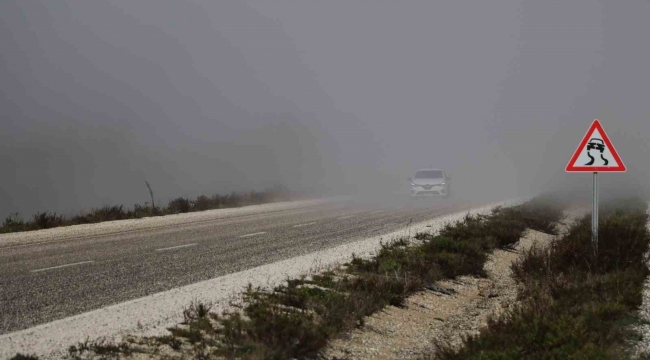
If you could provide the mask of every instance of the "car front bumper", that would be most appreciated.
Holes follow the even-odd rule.
[[[435,186],[429,189],[424,188],[419,186],[415,187],[411,187],[410,195],[413,197],[438,197],[447,196],[448,192],[446,186]]]

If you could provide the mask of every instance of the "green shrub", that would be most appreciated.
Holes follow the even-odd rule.
[[[212,355],[246,360],[255,359],[293,359],[317,358],[319,352],[328,341],[343,332],[364,325],[364,319],[389,305],[401,307],[408,296],[439,280],[465,275],[485,276],[484,267],[489,252],[499,246],[512,246],[526,229],[526,218],[521,214],[533,214],[534,207],[513,209],[498,208],[487,216],[467,216],[457,223],[448,225],[438,235],[416,234],[416,242],[406,237],[382,244],[379,252],[369,260],[354,256],[346,268],[315,275],[311,278],[289,279],[283,284],[270,289],[248,287],[243,295],[243,303],[239,305],[240,311],[218,314],[210,313],[210,306],[194,302],[184,312],[184,326],[170,329],[171,337],[157,338],[158,343],[180,349],[182,343],[191,345],[195,356],[207,358]],[[253,193],[242,195],[197,199],[196,207],[226,206],[270,199]],[[213,353],[205,353],[210,346]]]
[[[135,215],[125,210],[123,206],[104,206],[104,207],[90,211],[87,215],[78,215],[72,218],[69,222],[73,224],[85,224],[119,220],[133,218]]]
[[[196,198],[194,210],[198,211],[202,211],[219,208],[218,207],[219,205],[218,201],[214,201],[214,200],[206,196],[200,196]]]
[[[11,358],[9,359],[12,360],[39,360],[39,358],[37,356],[33,355],[28,355],[20,354],[21,353],[17,354]]]
[[[56,227],[60,226],[64,224],[64,217],[55,213],[50,214],[49,212],[41,212],[34,215],[32,222],[31,227],[35,229],[47,229]]]
[[[526,252],[512,267],[514,276],[521,286],[520,295],[523,300],[521,304],[500,317],[490,319],[486,328],[482,329],[479,335],[466,338],[461,349],[456,349],[447,344],[437,344],[437,353],[428,356],[443,359],[616,359],[627,358],[627,340],[633,337],[629,325],[638,321],[632,314],[642,304],[643,284],[650,272],[647,266],[650,237],[647,227],[648,218],[642,201],[614,202],[614,210],[605,208],[604,213],[609,215],[602,219],[599,228],[599,243],[597,256],[592,246],[590,216],[583,218],[574,225],[565,236],[553,242],[548,249],[535,247]]]
[[[0,233],[4,233],[24,231],[29,230],[29,225],[27,224],[20,218],[18,213],[16,213],[8,216],[3,223],[2,227],[0,229]]]
[[[537,277],[560,273],[589,272],[606,273],[631,267],[640,267],[644,268],[650,241],[647,228],[648,216],[645,212],[635,210],[626,212],[616,212],[600,221],[599,228],[598,254],[596,258],[591,235],[591,216],[585,216],[577,222],[561,240],[552,243],[548,251],[533,249],[517,263],[514,269],[515,275],[520,281],[524,281],[526,277]]]
[[[364,318],[382,309],[387,305],[402,306],[407,296],[438,280],[464,275],[486,276],[483,268],[487,258],[487,252],[498,246],[511,246],[517,242],[531,220],[522,215],[533,217],[535,206],[525,208],[509,209],[496,209],[488,216],[467,216],[462,220],[446,226],[439,235],[417,234],[418,243],[412,243],[406,238],[382,244],[379,252],[371,260],[354,257],[347,266],[346,275],[327,273],[315,277],[310,281],[300,279],[288,280],[286,284],[267,290],[249,288],[245,294],[242,312],[230,313],[217,317],[219,324],[219,340],[227,345],[219,350],[220,355],[245,359],[278,358],[304,358],[316,355],[321,347],[336,334],[364,323]],[[545,218],[545,230],[553,227],[552,219],[561,218],[561,212]]]
[[[191,205],[189,200],[181,197],[182,198],[177,198],[169,202],[168,206],[167,207],[167,212],[172,214],[181,213],[186,213],[190,211],[191,207]]]
[[[205,196],[200,196],[194,201],[184,198],[177,198],[171,201],[166,208],[157,207],[153,208],[145,203],[145,205],[135,204],[132,210],[125,209],[124,206],[106,206],[70,217],[65,217],[54,213],[42,212],[33,215],[32,220],[26,222],[19,218],[17,213],[7,217],[0,228],[0,233],[6,233],[27,231],[82,224],[89,224],[110,221],[139,218],[189,212],[256,204],[288,199],[297,195],[283,187],[277,186],[261,191],[255,191],[244,193],[234,192],[228,195],[215,195],[209,198]]]

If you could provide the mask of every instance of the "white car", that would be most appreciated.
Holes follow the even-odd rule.
[[[430,168],[417,170],[413,178],[409,178],[410,184],[410,197],[431,196],[449,197],[449,183],[450,177],[445,174],[443,170]]]

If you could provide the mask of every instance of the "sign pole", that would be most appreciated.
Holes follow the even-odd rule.
[[[592,242],[594,249],[595,255],[597,255],[598,249],[598,210],[599,206],[598,202],[598,172],[593,172],[593,197],[592,220]]]
[[[564,171],[571,173],[593,173],[593,197],[592,220],[592,246],[596,257],[598,253],[598,245],[599,200],[598,177],[598,172],[626,172],[626,167],[602,126],[599,120],[595,119],[574,153]]]

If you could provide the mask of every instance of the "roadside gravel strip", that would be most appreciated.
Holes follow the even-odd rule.
[[[324,359],[333,360],[347,358],[359,360],[381,360],[414,359],[437,352],[431,342],[435,340],[451,343],[456,348],[460,347],[464,336],[477,335],[481,328],[486,327],[489,316],[498,316],[518,302],[517,297],[517,285],[511,274],[511,264],[519,258],[522,252],[536,244],[544,246],[550,242],[553,236],[529,229],[512,251],[496,249],[489,255],[484,267],[488,276],[484,278],[461,276],[452,280],[447,279],[436,283],[439,288],[455,290],[453,294],[449,295],[431,291],[418,292],[406,299],[404,307],[389,306],[365,319],[364,326],[353,330],[345,336],[331,341],[322,354]]]
[[[362,257],[371,257],[380,246],[380,242],[389,240],[410,233],[438,230],[447,223],[462,219],[468,213],[486,213],[496,206],[508,206],[517,204],[527,200],[521,198],[442,216],[415,224],[397,231],[282,261],[208,280],[59,320],[24,330],[0,336],[0,359],[8,358],[18,353],[35,354],[45,359],[56,359],[61,357],[69,346],[88,339],[93,340],[102,338],[112,341],[120,341],[123,335],[138,335],[153,336],[166,334],[166,329],[179,323],[183,319],[182,312],[192,301],[210,302],[215,305],[213,309],[218,312],[227,308],[230,301],[235,300],[248,283],[254,286],[271,286],[292,277],[315,272],[322,268],[349,261],[353,253]],[[287,203],[263,205],[269,211],[268,206],[280,210],[300,207],[300,201],[292,204]],[[124,224],[124,227],[133,226],[144,229],[148,226],[156,226],[156,218],[151,218],[144,224]],[[89,236],[79,234],[90,229],[53,229],[61,231],[70,231],[69,236]],[[44,232],[30,240],[40,237],[40,241],[46,241],[54,237]],[[238,210],[245,212],[246,208],[222,210],[232,216]],[[200,213],[194,213],[196,221],[201,217]],[[316,200],[308,202],[310,206],[314,206]],[[326,203],[331,200],[319,200]],[[55,236],[62,237],[61,232]],[[3,237],[2,241],[8,241]]]
[[[353,330],[347,334],[330,342],[321,354],[324,359],[335,360],[344,358],[362,360],[429,359],[432,354],[436,354],[435,341],[446,342],[457,348],[461,348],[465,336],[477,336],[481,329],[487,327],[489,317],[497,317],[520,302],[518,296],[519,286],[513,278],[511,266],[523,253],[534,245],[547,247],[556,236],[528,229],[511,250],[494,249],[484,266],[487,278],[464,276],[440,281],[434,284],[442,289],[453,289],[456,293],[448,294],[426,290],[416,293],[406,299],[404,306],[400,307],[389,306],[365,319],[364,326]],[[580,218],[589,211],[583,208],[571,208],[564,212],[567,217],[565,222],[558,225],[560,234],[567,233],[570,223]]]

